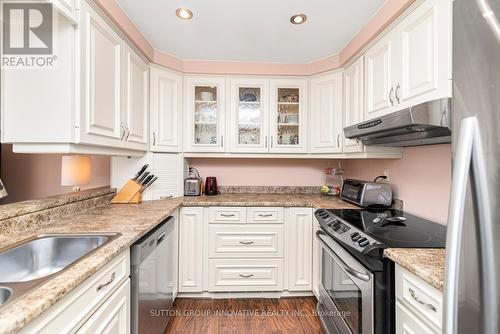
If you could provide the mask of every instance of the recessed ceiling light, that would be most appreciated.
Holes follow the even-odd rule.
[[[180,19],[187,20],[191,19],[193,16],[193,14],[189,9],[185,8],[178,8],[176,11],[176,16],[180,18]]]
[[[296,14],[298,15],[294,15],[290,18],[290,22],[293,24],[297,24],[296,25],[305,23],[307,19],[307,16],[304,14]]]

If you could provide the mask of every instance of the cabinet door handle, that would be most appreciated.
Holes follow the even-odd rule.
[[[239,274],[240,277],[245,278],[249,278],[255,276],[252,274]]]
[[[398,92],[400,91],[400,87],[401,89],[399,82],[398,84],[395,91],[395,97],[398,105],[399,103],[400,105],[400,98]]]
[[[268,148],[268,136],[265,136],[265,148]]]
[[[435,312],[436,312],[436,307],[433,305],[429,303],[426,303],[416,296],[416,295],[413,289],[409,288],[409,291],[411,296],[416,302],[429,309]]]
[[[224,147],[224,139],[222,134],[221,137],[221,147]]]
[[[274,142],[273,136],[271,136],[271,148],[273,148],[273,140]]]
[[[225,217],[235,217],[235,214],[227,214],[221,213],[220,216]]]
[[[113,272],[110,278],[106,283],[102,284],[101,284],[95,289],[98,291],[99,291],[111,284],[115,279],[116,277],[116,272]]]
[[[122,123],[122,125],[120,125],[120,141],[123,141],[126,131],[125,133],[125,127]]]
[[[391,106],[394,106],[394,100],[392,99],[392,95],[394,91],[394,87],[391,87],[389,94],[389,100],[391,104]]]
[[[274,215],[271,213],[267,214],[258,214],[259,217],[271,217]]]
[[[124,128],[126,129],[126,133],[127,133],[125,140],[126,141],[128,141],[130,135],[130,131],[128,127]]]
[[[337,147],[340,147],[340,134],[338,134],[337,139]]]
[[[156,143],[156,135],[154,130],[153,133],[153,147]]]
[[[254,243],[253,241],[243,242],[245,241],[241,241],[238,243],[245,245],[250,245]]]

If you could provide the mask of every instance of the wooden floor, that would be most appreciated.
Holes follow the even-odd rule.
[[[319,318],[313,313],[316,306],[316,299],[312,297],[299,298],[257,299],[176,299],[174,306],[174,315],[170,320],[165,334],[178,333],[188,334],[195,333],[235,333],[239,334],[256,333],[321,333]]]

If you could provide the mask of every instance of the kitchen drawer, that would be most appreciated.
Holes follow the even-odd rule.
[[[246,207],[208,207],[209,213],[209,223],[246,223]]]
[[[396,264],[396,296],[398,301],[407,308],[424,321],[440,329],[442,328],[442,324],[443,296],[441,292],[433,287],[423,280]]]
[[[409,310],[405,307],[398,301],[396,303],[396,334],[435,334],[440,333],[433,330],[424,323]]]
[[[254,291],[278,291],[283,290],[283,260],[279,259],[211,259],[209,262],[209,291],[219,292]]]
[[[248,223],[266,223],[283,224],[283,207],[248,207],[247,210],[247,219]]]
[[[130,273],[130,269],[129,250],[127,250],[98,271],[98,272],[82,283],[27,326],[21,333],[64,333],[73,332],[85,322],[91,315],[113,292],[123,282],[127,279]]]
[[[223,224],[219,225],[213,224],[209,226],[209,258],[231,258],[235,257],[240,258],[249,257],[253,258],[258,257],[283,257],[283,225],[242,225],[238,224],[232,225]]]
[[[98,334],[109,333],[126,334],[130,333],[130,319],[131,315],[130,294],[130,279],[127,279],[106,301],[85,323],[77,332],[77,334]]]

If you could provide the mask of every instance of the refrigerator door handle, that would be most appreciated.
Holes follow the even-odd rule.
[[[498,328],[496,297],[495,275],[493,255],[493,240],[489,199],[486,175],[486,168],[477,117],[469,117],[462,120],[457,144],[453,169],[453,180],[448,221],[446,255],[446,272],[444,297],[443,332],[447,334],[454,334],[458,332],[457,325],[459,277],[459,267],[463,230],[465,202],[469,176],[472,183],[473,199],[478,215],[477,219],[478,225],[478,242],[481,246],[481,289],[483,305],[488,305],[482,315],[483,330],[487,333],[496,333]]]
[[[471,162],[473,140],[474,134],[474,125],[470,117],[462,120],[456,148],[455,159],[453,169],[453,176],[448,219],[446,253],[446,270],[444,292],[443,333],[449,334],[453,334],[457,332],[456,328],[458,307],[457,305],[460,249],[463,225],[463,220],[468,179]]]
[[[481,288],[482,299],[483,305],[487,305],[483,310],[481,315],[482,327],[485,333],[499,333],[498,307],[497,298],[498,294],[495,259],[494,233],[491,209],[491,202],[489,197],[488,184],[485,154],[484,153],[481,133],[477,118],[474,117],[474,135],[472,155],[472,163],[471,167],[473,184],[472,190],[474,195],[473,200],[477,210],[477,223],[479,250],[480,254]]]

